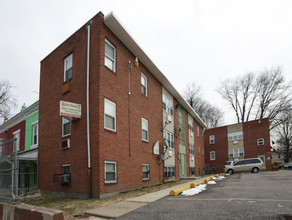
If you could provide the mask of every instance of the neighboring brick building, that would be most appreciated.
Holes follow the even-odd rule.
[[[263,119],[246,122],[239,124],[230,125],[217,128],[209,129],[205,130],[205,145],[206,159],[205,163],[211,172],[224,172],[224,164],[226,161],[230,161],[238,159],[259,157],[263,160],[265,164],[266,170],[271,170],[271,148],[270,143],[269,122],[269,118]]]
[[[203,174],[204,167],[203,156],[203,130],[206,126],[203,122],[128,33],[112,13],[104,17],[102,13],[99,13],[83,26],[41,61],[39,123],[39,187],[42,193],[60,196],[85,198],[92,197],[100,198],[115,193],[157,184],[184,176]],[[60,101],[66,101],[68,106],[81,106],[81,118],[67,117],[60,117]],[[195,130],[194,139],[188,138],[188,118],[193,121]],[[189,142],[195,146],[191,158],[189,154]],[[139,66],[135,67],[135,57],[139,57]]]

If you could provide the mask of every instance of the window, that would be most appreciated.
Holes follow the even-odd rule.
[[[32,146],[37,146],[38,144],[38,122],[36,122],[32,124]]]
[[[189,154],[194,155],[194,145],[193,144],[189,144]]]
[[[147,141],[149,141],[149,137],[148,126],[148,120],[147,120],[143,118],[142,119],[142,140]]]
[[[190,167],[190,176],[193,175],[195,175],[195,167]]]
[[[188,120],[188,125],[191,137],[193,137],[194,131],[193,125],[193,121],[190,117]]]
[[[143,180],[149,180],[149,175],[150,177],[149,173],[150,174],[149,164],[143,164],[142,166]]]
[[[64,82],[65,82],[72,78],[72,74],[73,58],[73,54],[69,55],[66,59],[65,57],[64,64]]]
[[[19,151],[20,147],[20,130],[18,130],[13,133],[13,138],[17,140],[14,140],[13,142],[13,146],[15,150],[16,148],[16,151]]]
[[[215,135],[210,135],[209,138],[209,144],[215,144]]]
[[[106,66],[112,70],[112,71],[116,72],[116,49],[106,38],[105,43],[105,66]]]
[[[197,128],[197,135],[199,138],[200,134],[200,130],[198,126]]]
[[[258,146],[260,146],[264,145],[264,140],[265,139],[261,138],[257,140]]]
[[[243,139],[243,131],[240,131],[236,132],[228,133],[228,141],[232,141],[241,140]]]
[[[210,160],[215,160],[215,151],[211,151],[210,154]]]
[[[145,95],[146,97],[147,95],[147,78],[142,72],[141,75],[141,93]]]
[[[71,134],[71,124],[70,120],[67,119],[63,117],[62,120],[62,135],[63,137],[67,136]]]
[[[164,168],[164,177],[166,178],[175,177],[175,167],[173,166],[167,166],[165,167]]]
[[[114,131],[116,131],[116,104],[113,102],[107,99],[104,99],[104,128]]]
[[[281,160],[281,154],[279,153],[277,155],[279,160],[280,158]],[[0,139],[0,143],[1,145],[1,141]],[[1,156],[1,152],[0,150],[0,154]]]
[[[239,148],[237,149],[230,149],[229,152],[229,158],[244,157],[244,149],[243,148]]]
[[[173,115],[173,101],[170,99],[163,93],[162,102],[163,100],[163,110],[167,112],[168,114]]]
[[[174,135],[166,130],[164,130],[164,146],[167,146],[165,147],[174,149]]]
[[[71,164],[63,164],[62,167],[62,174],[71,174]]]
[[[200,148],[198,146],[198,157],[200,157]]]
[[[116,183],[117,181],[117,175],[116,162],[112,161],[105,161],[105,183]]]

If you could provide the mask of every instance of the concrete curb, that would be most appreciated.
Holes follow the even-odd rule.
[[[187,190],[191,188],[195,188],[195,187],[200,185],[203,184],[204,184],[210,181],[215,177],[218,177],[224,174],[222,173],[214,175],[213,175],[202,180],[198,181],[195,182],[190,184],[190,185],[183,186],[178,188],[176,188],[170,191],[169,195],[172,196],[176,196],[183,192],[183,191]]]

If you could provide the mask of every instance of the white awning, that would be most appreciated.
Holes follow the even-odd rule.
[[[17,158],[19,160],[37,160],[38,158],[38,150],[36,147],[36,149],[20,152],[18,153]]]

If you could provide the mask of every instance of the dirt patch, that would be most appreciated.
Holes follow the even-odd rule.
[[[20,202],[32,205],[45,207],[49,208],[56,209],[63,211],[64,213],[65,220],[71,220],[82,219],[84,216],[84,212],[91,209],[103,206],[135,197],[147,194],[148,193],[159,191],[173,186],[192,181],[190,179],[184,180],[174,181],[153,186],[125,192],[120,193],[120,194],[102,199],[91,199],[85,200],[79,199],[51,198],[41,196],[39,193],[21,198],[20,197]]]

